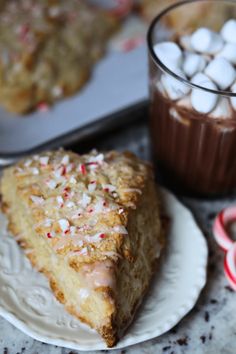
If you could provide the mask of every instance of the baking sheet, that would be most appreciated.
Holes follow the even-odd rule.
[[[4,110],[0,108],[0,153],[3,158],[5,153],[18,153],[29,150],[36,146],[69,133],[97,122],[103,118],[136,105],[147,100],[148,95],[147,72],[147,54],[146,45],[144,44],[127,53],[110,50],[106,56],[95,65],[91,78],[81,91],[76,95],[66,99],[57,103],[47,112],[36,112],[23,116],[19,116],[8,113]]]

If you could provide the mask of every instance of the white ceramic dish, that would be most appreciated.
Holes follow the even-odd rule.
[[[193,307],[206,281],[207,247],[203,234],[197,225],[191,213],[170,193],[162,190],[163,198],[167,214],[171,217],[171,222],[168,237],[168,246],[159,272],[148,295],[133,324],[115,348],[123,348],[161,335],[178,323]],[[0,240],[1,244],[0,251],[0,315],[28,335],[38,340],[55,345],[86,351],[108,349],[98,334],[65,312],[62,305],[56,301],[50,289],[46,278],[41,274],[33,270],[29,262],[17,245],[15,241],[8,233],[6,229],[7,221],[1,213],[0,218]]]

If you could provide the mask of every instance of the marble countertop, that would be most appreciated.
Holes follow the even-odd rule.
[[[180,197],[181,201],[190,208],[203,231],[207,239],[209,250],[208,277],[207,285],[202,292],[195,307],[177,326],[167,333],[158,338],[121,350],[114,351],[118,354],[178,354],[182,353],[195,354],[232,354],[236,353],[236,316],[232,315],[235,313],[236,295],[228,285],[223,273],[223,254],[215,243],[212,236],[211,231],[212,222],[216,214],[224,207],[236,202],[236,195],[234,198],[216,199],[212,201],[206,200],[200,200]],[[78,145],[74,148],[80,152],[95,147],[98,149],[109,149],[114,148],[120,150],[131,150],[144,159],[150,159],[148,131],[145,123],[141,121],[101,137],[96,142],[92,141],[82,145]],[[30,338],[15,328],[5,320],[0,317],[0,354],[78,354],[82,352],[59,347],[39,342]],[[86,352],[92,354],[105,352],[107,351],[93,352]],[[191,238],[191,229],[189,232]]]

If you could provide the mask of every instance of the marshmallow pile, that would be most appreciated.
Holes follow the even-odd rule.
[[[156,55],[163,64],[175,74],[201,87],[217,91],[230,91],[236,94],[236,20],[232,19],[225,23],[219,33],[213,31],[207,28],[200,28],[190,35],[180,36],[178,44],[174,42],[162,42],[155,44],[153,48]],[[157,84],[159,90],[169,98],[186,105],[186,102],[198,112],[204,114],[210,114],[215,118],[226,118],[231,116],[232,108],[236,110],[236,97],[229,100],[219,95],[199,89],[193,89],[188,85],[168,74],[163,74]]]

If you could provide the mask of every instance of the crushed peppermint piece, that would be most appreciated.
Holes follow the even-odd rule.
[[[39,112],[43,112],[45,113],[49,111],[49,105],[45,102],[41,102],[37,105],[37,109]]]
[[[116,191],[116,187],[110,184],[102,184],[102,187],[105,192],[112,192]]]
[[[66,168],[63,164],[63,166],[57,169],[53,172],[55,178],[59,179],[66,174]]]
[[[94,211],[97,213],[101,213],[103,211],[104,205],[103,205],[105,201],[104,199],[100,198],[99,198],[95,204],[94,207]]]
[[[57,185],[56,181],[52,179],[51,180],[47,180],[46,183],[46,185],[49,187],[47,188],[54,189],[55,189]]]
[[[78,172],[80,172],[84,175],[88,174],[87,173],[85,164],[79,164],[78,168]]]
[[[39,172],[38,168],[34,167],[33,168],[32,166],[31,171],[33,175],[38,175],[39,173]]]
[[[121,207],[118,212],[120,214],[122,214],[124,211],[123,207],[122,209]]]
[[[87,255],[88,254],[88,250],[87,247],[83,247],[78,253],[82,255]]]
[[[76,232],[76,227],[74,226],[70,226],[70,232],[73,236]]]
[[[30,198],[33,202],[34,203],[37,205],[40,205],[44,203],[44,198],[42,197],[31,195]]]
[[[97,233],[93,235],[89,235],[85,236],[85,240],[88,242],[100,242],[102,238],[101,239],[101,235],[104,235],[101,233]]]
[[[100,238],[103,239],[105,239],[107,237],[106,234],[102,233],[101,235],[100,233]]]
[[[75,164],[72,163],[68,164],[67,169],[67,173],[71,172],[74,167],[74,165]]]
[[[61,196],[57,196],[56,198],[57,202],[61,208],[63,206],[64,202],[63,198]]]
[[[91,201],[91,197],[85,193],[84,192],[82,196],[81,204],[85,209]]]
[[[51,238],[55,237],[55,232],[53,231],[47,233],[47,238]]]
[[[69,182],[72,184],[76,184],[77,181],[76,180],[74,176],[71,176]]]
[[[49,157],[47,156],[43,156],[39,158],[40,163],[43,167],[44,166],[48,165]]]
[[[62,87],[58,86],[55,86],[53,87],[51,92],[54,97],[59,97],[63,94],[63,90]]]
[[[61,163],[61,164],[66,165],[68,165],[69,161],[69,155],[66,155],[62,158]]]
[[[60,219],[58,222],[60,227],[63,232],[65,232],[69,229],[70,225],[67,219]]]
[[[97,182],[93,181],[89,183],[88,186],[88,191],[91,193],[95,191],[96,187],[96,183]]]
[[[25,161],[24,165],[25,167],[29,167],[32,163],[32,161],[33,160],[29,159]]]
[[[52,220],[48,218],[46,220],[45,218],[44,225],[46,227],[50,227],[52,224]]]
[[[99,155],[89,157],[88,162],[89,163],[95,163],[102,164],[102,163],[104,160],[104,154],[100,153],[102,154],[97,154]]]
[[[73,208],[75,205],[75,203],[71,201],[69,201],[66,203],[66,207],[71,208]]]

